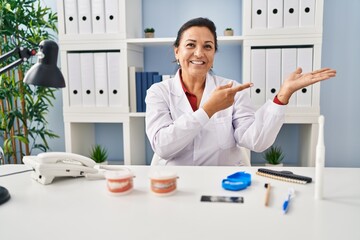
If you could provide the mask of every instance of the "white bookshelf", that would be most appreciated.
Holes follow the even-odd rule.
[[[59,41],[62,71],[64,74],[67,86],[63,91],[63,102],[66,151],[87,155],[96,138],[95,133],[95,123],[115,123],[122,124],[123,130],[124,164],[145,164],[146,153],[145,144],[145,113],[129,112],[129,98],[128,67],[133,66],[144,68],[144,48],[158,46],[171,46],[175,40],[175,36],[155,38],[143,38],[142,13],[142,0],[117,0],[118,28],[117,33],[107,33],[95,34],[91,33],[83,34],[67,34],[66,29],[66,23],[64,10],[66,1],[58,1],[59,33]],[[74,52],[103,52],[119,50],[121,69],[127,69],[121,72],[119,78],[122,87],[121,89],[122,107],[105,106],[101,107],[92,107],[72,106],[70,102],[69,84],[67,58],[67,54]],[[242,12],[238,13],[242,15],[242,33],[234,36],[222,36],[221,29],[218,29],[218,45],[236,45],[242,47],[242,79],[251,79],[251,48],[256,47],[311,46],[313,50],[313,69],[321,68],[322,27],[323,0],[304,0],[292,1],[313,4],[315,13],[313,26],[286,28],[264,28],[260,29],[252,28],[252,2],[265,0],[242,0]],[[317,120],[320,113],[320,85],[316,84],[312,87],[311,100],[311,105],[305,107],[289,106],[286,115],[286,124],[300,124],[300,154],[299,158],[302,166],[314,166],[315,154],[315,145],[317,138]],[[275,1],[282,3],[286,0],[266,0]],[[223,4],[220,0],[218,4]]]
[[[65,147],[67,152],[72,152],[84,155],[88,155],[92,146],[96,143],[95,126],[98,123],[107,124],[105,123],[121,124],[122,126],[124,157],[120,161],[127,165],[132,164],[145,164],[145,129],[144,116],[141,114],[129,114],[129,92],[128,75],[127,70],[129,65],[143,67],[143,48],[135,44],[127,44],[127,38],[133,38],[141,36],[142,32],[141,20],[141,0],[108,0],[104,1],[95,1],[99,3],[115,4],[115,11],[114,21],[116,21],[117,30],[110,33],[106,30],[106,23],[103,33],[67,33],[66,7],[67,1],[57,1],[58,14],[59,20],[59,40],[61,63],[61,68],[64,75],[67,87],[63,91],[63,105],[65,137]],[[113,51],[119,52],[120,72],[118,77],[120,105],[112,106],[110,102],[107,106],[73,106],[70,101],[72,93],[69,90],[68,61],[68,54],[72,53],[101,52],[110,52]],[[83,3],[93,4],[92,0],[81,2]],[[105,12],[103,17],[107,17]],[[139,16],[134,19],[133,16]]]
[[[254,47],[269,47],[274,48],[305,46],[312,47],[313,51],[312,64],[312,69],[317,69],[321,68],[322,33],[323,27],[323,0],[292,0],[288,1],[284,0],[243,0],[243,39],[243,79],[251,79],[251,49]],[[315,155],[318,127],[318,118],[320,114],[320,84],[318,83],[311,86],[311,104],[306,106],[296,106],[291,105],[287,106],[286,118],[285,119],[286,124],[299,124],[300,128],[300,135],[299,158],[301,166],[315,166]],[[299,15],[304,14],[305,7],[309,13],[313,13],[313,19],[309,22],[301,23],[302,19],[299,18],[298,27],[285,27],[286,23],[282,22],[282,27],[278,27],[269,28],[269,13],[274,9],[269,7],[277,4],[284,9],[281,13],[285,16],[285,11],[289,11],[289,7],[285,9],[285,4],[298,4],[299,8]],[[266,3],[265,11],[267,11],[266,15],[267,26],[263,26],[255,28],[251,25],[255,24],[253,19],[256,9],[254,6],[262,5]]]

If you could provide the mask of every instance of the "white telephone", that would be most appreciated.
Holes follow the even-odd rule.
[[[41,153],[36,156],[23,156],[23,162],[27,165],[34,169],[32,176],[34,179],[43,184],[48,184],[52,183],[53,179],[56,177],[73,176],[71,177],[85,176],[88,174],[98,174],[99,170],[95,168],[96,163],[91,159],[84,156],[72,153],[58,152],[44,152],[46,153]]]

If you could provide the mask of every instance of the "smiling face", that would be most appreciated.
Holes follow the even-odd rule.
[[[190,78],[204,78],[209,70],[213,66],[215,51],[215,38],[211,31],[206,27],[195,27],[197,26],[189,28],[183,32],[179,44],[179,46],[174,48],[175,56],[179,62],[181,67],[183,79]]]

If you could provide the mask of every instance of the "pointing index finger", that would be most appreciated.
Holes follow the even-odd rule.
[[[249,82],[247,83],[246,83],[236,86],[230,89],[235,93],[243,90],[244,90],[253,86],[253,83]]]

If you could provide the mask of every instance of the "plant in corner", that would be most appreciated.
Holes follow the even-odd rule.
[[[90,158],[94,160],[97,163],[103,163],[107,160],[108,156],[108,154],[106,148],[101,146],[102,145],[97,144],[91,148]]]
[[[145,37],[148,38],[153,38],[154,37],[155,29],[153,28],[146,28],[144,29]]]
[[[232,28],[229,27],[225,29],[224,32],[224,36],[233,36],[234,32]]]
[[[275,146],[271,146],[263,155],[264,158],[268,164],[273,165],[281,165],[284,158],[284,155],[282,150],[281,147]]]
[[[49,148],[47,140],[58,136],[48,129],[46,115],[49,111],[55,98],[54,93],[57,89],[31,86],[23,83],[23,79],[26,72],[36,60],[34,56],[31,63],[25,62],[21,65],[0,75],[0,136],[5,156],[5,160],[0,164],[21,162],[24,155],[31,155],[32,150],[47,151]],[[40,0],[0,0],[0,55],[7,53],[17,46],[24,47],[37,50],[38,45],[42,40],[55,38],[52,34],[57,32],[57,14],[52,12],[50,8],[43,7]],[[6,66],[16,60],[10,59],[9,61],[1,62],[0,67],[1,68]]]

